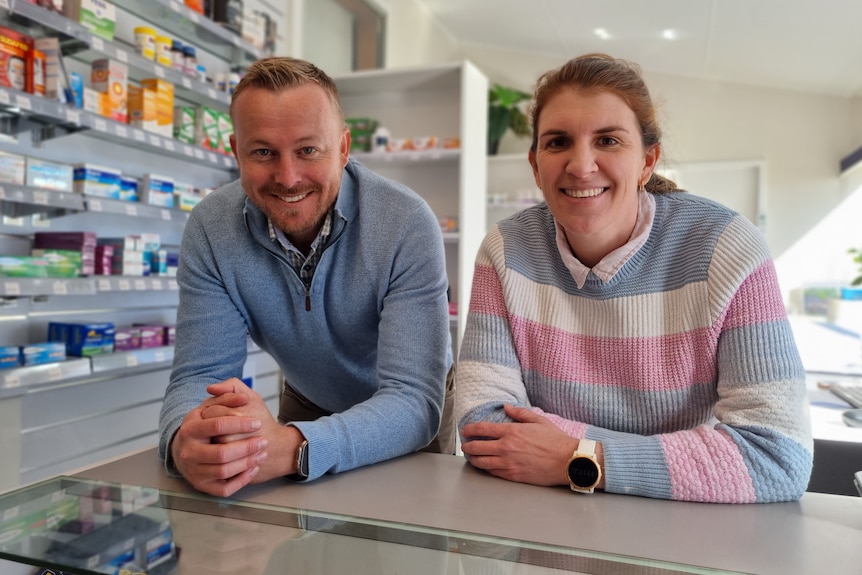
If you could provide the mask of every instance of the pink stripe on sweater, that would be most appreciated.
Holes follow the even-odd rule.
[[[775,269],[772,261],[768,260],[752,272],[743,282],[732,299],[727,309],[727,319],[722,329],[728,329],[786,318],[786,311],[783,303]]]
[[[470,305],[469,311],[473,313],[483,313],[505,317],[509,314],[504,303],[502,287],[495,269],[491,266],[477,265],[474,272]]]
[[[753,483],[743,459],[737,447],[727,434],[704,426],[691,430],[660,436],[664,450],[669,472],[673,499],[705,502],[724,501],[732,503],[749,503],[757,501]]]
[[[577,335],[518,318],[510,318],[519,359],[523,369],[536,371],[545,377],[557,380],[636,388],[641,390],[664,391],[690,387],[693,382],[713,381],[717,362],[715,356],[716,344],[709,329],[699,329],[660,337],[617,339]]]

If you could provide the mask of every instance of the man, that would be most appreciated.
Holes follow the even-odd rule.
[[[309,480],[406,454],[429,445],[440,425],[447,371],[451,367],[444,254],[439,224],[428,206],[412,190],[379,176],[349,158],[350,138],[333,80],[311,63],[290,58],[269,58],[254,63],[234,90],[230,110],[234,131],[230,142],[240,170],[240,179],[208,195],[192,213],[183,235],[177,279],[180,290],[174,365],[161,413],[159,451],[169,473],[181,473],[197,490],[226,497],[246,485],[281,477]],[[246,357],[247,335],[277,361],[286,378],[277,421],[259,396],[239,381]],[[443,450],[453,453],[454,442]]]

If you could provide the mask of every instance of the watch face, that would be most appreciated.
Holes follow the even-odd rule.
[[[569,463],[568,470],[568,475],[572,483],[578,487],[587,488],[591,487],[597,482],[599,475],[598,465],[591,459],[587,457],[577,457]]]

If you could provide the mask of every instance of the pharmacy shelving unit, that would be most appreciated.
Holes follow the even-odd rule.
[[[0,491],[155,444],[158,416],[173,359],[173,347],[165,346],[0,371]],[[237,178],[235,159],[132,127],[73,107],[9,88],[0,88],[0,150],[68,164],[87,162],[113,167],[138,178],[149,171],[202,187],[213,187]],[[156,76],[174,84],[177,100],[227,109],[230,97],[209,85],[141,58],[119,31],[144,22],[198,46],[211,59],[227,67],[262,56],[260,52],[179,2],[164,0],[115,0],[118,10],[118,39],[111,42],[95,36],[77,23],[24,0],[0,0],[0,24],[39,36],[58,36],[68,63],[85,67],[101,56],[128,63],[130,79]],[[84,322],[113,321],[118,327],[135,323],[173,323],[178,302],[178,287],[173,277],[98,276],[79,278],[28,278],[0,277],[0,345],[19,345],[46,340],[49,321]],[[146,232],[160,233],[164,245],[177,247],[189,213],[177,210],[0,182],[0,254],[26,255],[35,231],[95,231],[101,238]],[[278,394],[279,370],[273,359],[252,344],[244,372],[273,407]]]
[[[487,218],[486,222],[489,229],[497,222],[539,202],[543,201],[541,192],[536,185],[525,149],[522,153],[513,153],[488,156]]]
[[[443,234],[452,301],[457,307],[452,326],[454,350],[457,354],[468,308],[475,257],[485,232],[486,202],[486,170],[487,78],[469,61],[459,63],[430,67],[359,72],[335,78],[346,116],[373,118],[389,130],[393,139],[435,136],[441,142],[447,138],[458,138],[461,146],[456,149],[434,149],[419,151],[353,153],[353,157],[375,171],[409,186],[423,197],[440,219],[453,218],[458,227]]]

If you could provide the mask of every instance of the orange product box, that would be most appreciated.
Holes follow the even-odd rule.
[[[147,78],[140,81],[141,87],[155,92],[156,96],[156,133],[168,137],[173,137],[174,103],[174,86],[170,82],[157,78]]]
[[[204,4],[205,4],[204,0],[184,0],[184,4],[188,7],[197,12],[204,15]]]
[[[11,88],[32,93],[32,55],[33,39],[28,35],[0,26],[0,86]]]
[[[106,94],[106,104],[108,108],[106,116],[116,121],[124,123],[128,122],[127,103],[128,66],[121,62],[106,58],[93,61],[91,65],[91,85],[94,90]]]
[[[129,85],[128,90],[128,102],[129,124],[135,127],[154,132],[157,132],[157,94],[152,90],[134,85]]]

